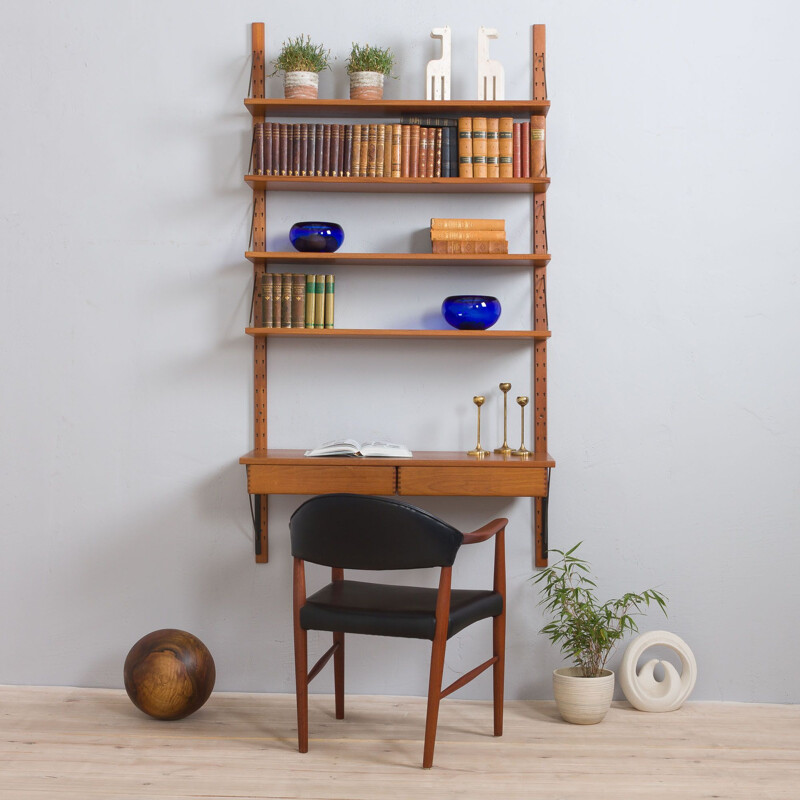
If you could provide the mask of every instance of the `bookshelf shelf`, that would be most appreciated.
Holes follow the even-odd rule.
[[[326,338],[423,339],[502,340],[520,340],[545,339],[550,337],[550,331],[516,330],[512,331],[478,330],[428,330],[406,329],[345,329],[341,328],[325,329],[295,328],[265,328],[249,327],[245,329],[246,334],[257,337],[316,338]]]
[[[398,193],[518,193],[530,194],[546,192],[550,182],[549,178],[397,178],[327,177],[293,177],[253,175],[248,174],[243,179],[254,191],[312,191]]]
[[[450,116],[461,114],[493,116],[525,116],[536,115],[547,116],[551,102],[544,100],[516,101],[493,101],[461,100],[439,101],[415,100],[387,100],[365,101],[341,99],[294,100],[264,98],[248,98],[243,102],[252,116],[275,117],[335,118],[351,117],[355,120],[359,117],[381,119],[398,117],[403,114]]]
[[[491,255],[412,253],[307,253],[294,251],[278,252],[260,252],[248,251],[244,256],[254,264],[294,264],[300,266],[331,266],[351,265],[396,267],[417,266],[457,266],[501,267],[514,266],[530,268],[546,267],[550,260],[550,254],[507,254]]]

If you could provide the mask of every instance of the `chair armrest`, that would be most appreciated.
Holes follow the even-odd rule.
[[[488,523],[482,527],[474,531],[463,534],[463,539],[462,544],[471,544],[485,541],[489,539],[507,526],[508,522],[507,518],[498,518]]]

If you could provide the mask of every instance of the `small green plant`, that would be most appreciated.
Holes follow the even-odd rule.
[[[652,588],[637,594],[628,593],[619,598],[600,604],[593,591],[597,586],[589,576],[590,568],[588,563],[574,555],[581,542],[567,551],[551,550],[562,557],[543,571],[533,582],[541,585],[540,591],[542,598],[540,603],[554,619],[542,628],[540,633],[545,633],[552,643],[559,645],[563,655],[572,659],[574,664],[581,669],[584,677],[598,677],[603,669],[607,659],[620,640],[629,632],[636,632],[638,628],[633,616],[644,614],[643,608],[653,602],[666,614],[666,596]]]
[[[395,57],[389,48],[384,49],[373,47],[368,44],[364,45],[353,43],[350,55],[346,64],[347,74],[364,71],[377,72],[389,77],[394,65]]]
[[[329,67],[330,52],[321,45],[312,44],[309,36],[302,35],[293,39],[289,38],[283,45],[277,59],[272,62],[275,69],[272,76],[281,71],[286,72],[305,71],[318,73]]]

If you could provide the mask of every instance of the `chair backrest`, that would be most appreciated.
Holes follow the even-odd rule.
[[[422,510],[390,499],[350,494],[330,494],[313,497],[301,505],[293,514],[290,521],[292,556],[315,563],[335,567],[376,570],[393,569],[409,569],[452,565],[464,537],[460,531]]]

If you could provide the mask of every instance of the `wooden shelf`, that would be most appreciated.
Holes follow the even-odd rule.
[[[282,191],[408,193],[539,193],[546,192],[550,182],[550,177],[538,178],[427,178],[321,177],[265,176],[248,174],[244,176],[245,182],[255,191]]]
[[[546,331],[515,330],[511,331],[479,330],[427,330],[405,329],[352,329],[262,328],[249,327],[245,329],[246,334],[256,337],[341,338],[435,339],[529,340],[550,338],[551,333]]]
[[[244,256],[254,264],[285,264],[331,266],[344,265],[389,266],[470,266],[493,267],[519,266],[524,267],[545,267],[550,261],[550,254],[503,254],[493,255],[479,254],[385,253],[307,253],[295,251],[277,252],[247,251]]]
[[[265,98],[249,98],[244,101],[245,106],[254,117],[259,116],[269,117],[282,116],[286,117],[341,118],[349,117],[398,118],[402,113],[435,116],[528,116],[535,115],[546,116],[550,107],[550,101],[494,101],[462,100],[439,101],[417,100],[389,100],[363,101],[344,99],[293,100]]]

